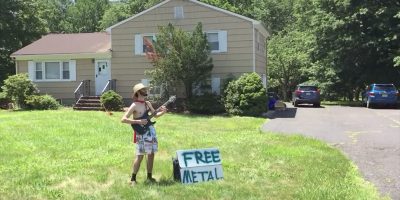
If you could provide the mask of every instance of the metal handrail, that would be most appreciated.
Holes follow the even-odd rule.
[[[78,102],[80,98],[84,96],[88,96],[90,93],[90,80],[82,80],[78,86],[75,90],[74,92],[75,96],[75,101]]]
[[[101,93],[102,94],[109,90],[117,91],[116,90],[116,79],[110,79],[112,80],[108,80],[107,84],[106,84]]]

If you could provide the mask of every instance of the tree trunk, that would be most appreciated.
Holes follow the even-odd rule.
[[[189,84],[189,82],[186,82],[184,83],[185,87],[186,97],[187,99],[191,99],[192,97],[192,85],[191,81]]]

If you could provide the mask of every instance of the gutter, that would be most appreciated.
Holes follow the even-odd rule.
[[[255,67],[256,69],[255,65],[256,63],[255,58],[256,60],[255,49],[255,26],[253,22],[253,26],[252,30],[253,36],[252,35],[253,41],[252,39],[253,51],[253,72],[257,71],[256,70]]]

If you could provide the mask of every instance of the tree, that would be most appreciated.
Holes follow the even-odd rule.
[[[159,33],[157,36],[157,41],[154,42],[154,52],[148,52],[149,58],[154,66],[154,69],[149,71],[153,78],[154,82],[159,84],[166,83],[180,82],[185,86],[186,95],[189,100],[192,96],[192,89],[194,85],[210,77],[210,74],[213,67],[212,60],[206,34],[205,35],[202,29],[202,24],[200,22],[192,33],[188,33],[180,29],[175,28],[172,24],[168,24],[167,26],[159,28]]]
[[[40,37],[45,31],[45,27],[42,21],[36,16],[36,9],[38,6],[37,2],[32,0],[2,0],[0,3],[0,85],[2,84],[4,79],[10,75],[15,73],[15,62],[9,57],[12,53],[25,46]]]
[[[312,45],[313,36],[304,32],[300,32],[295,30],[290,31],[283,31],[274,36],[269,42],[268,51],[270,87],[274,88],[279,88],[284,100],[288,100],[289,95],[296,85],[307,80],[304,75],[307,70],[307,68],[311,66],[311,62],[309,56],[309,46]]]
[[[69,23],[71,27],[67,28],[66,32],[72,32],[76,33],[85,32],[95,32],[101,30],[100,26],[100,22],[105,12],[109,6],[109,0],[78,0],[74,6],[69,7],[66,21]]]
[[[70,0],[38,0],[38,6],[39,4],[37,11],[38,17],[42,20],[43,20],[46,27],[46,31],[49,32],[53,33],[72,32],[72,30],[70,30],[72,26],[70,22],[66,21],[68,17],[68,11],[73,5],[72,1]]]

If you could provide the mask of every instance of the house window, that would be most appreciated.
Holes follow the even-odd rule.
[[[152,44],[156,41],[156,39],[155,34],[149,33],[145,33],[147,34],[136,34],[135,37],[135,45],[134,51],[135,55],[144,55],[148,52],[153,52],[151,49]]]
[[[227,51],[227,31],[209,31],[205,34],[207,34],[207,38],[211,52],[214,53],[228,52]]]
[[[60,62],[46,62],[44,63],[45,69],[45,79],[60,79]]]
[[[208,41],[211,51],[219,51],[219,46],[218,33],[207,33],[207,37]]]
[[[174,7],[174,18],[177,19],[183,19],[184,17],[183,7],[181,6],[177,7]]]
[[[69,80],[71,76],[70,73],[71,69],[70,68],[70,64],[69,62],[61,61],[56,62],[52,61],[50,62],[36,62],[35,65],[35,79],[38,80]]]
[[[69,66],[69,62],[63,62],[63,69],[62,73],[63,75],[62,79],[70,79],[70,73]]]
[[[42,80],[42,76],[43,72],[42,67],[42,63],[36,63],[35,66],[35,79],[38,80]]]
[[[154,37],[156,36],[153,35],[145,35],[147,36],[143,36],[143,50],[142,52],[144,53],[151,52],[155,51],[151,48],[153,48],[152,46],[154,41]]]
[[[148,96],[150,97],[157,98],[161,97],[162,92],[162,88],[161,85],[156,85],[150,84],[151,80],[147,79],[142,79],[141,81],[144,85],[149,87],[148,92]]]

